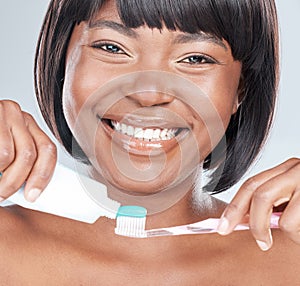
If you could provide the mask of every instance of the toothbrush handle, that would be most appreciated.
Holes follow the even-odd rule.
[[[192,224],[173,227],[156,229],[146,230],[146,237],[171,236],[179,235],[194,234],[198,234],[217,233],[217,227],[219,223],[219,219],[212,218]],[[281,213],[273,213],[271,217],[270,224],[270,228],[279,228],[278,223]],[[236,226],[235,231],[245,230],[249,230],[249,221],[246,221]]]

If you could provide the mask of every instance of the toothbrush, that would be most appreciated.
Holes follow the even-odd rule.
[[[206,220],[198,222],[191,224],[172,227],[147,230],[143,229],[142,224],[140,231],[135,230],[135,233],[128,231],[118,232],[118,234],[139,238],[151,237],[170,236],[180,235],[195,234],[199,234],[216,233],[219,222],[219,219],[211,218]],[[270,226],[272,228],[278,228],[278,223],[281,213],[273,213],[271,217]],[[249,225],[248,221],[246,221],[236,226],[235,231],[244,230],[249,230]]]

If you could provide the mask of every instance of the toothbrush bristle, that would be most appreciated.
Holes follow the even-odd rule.
[[[118,216],[116,222],[116,224],[115,233],[119,235],[131,237],[141,238],[146,237],[145,224],[146,226],[146,217],[138,217],[122,216]]]

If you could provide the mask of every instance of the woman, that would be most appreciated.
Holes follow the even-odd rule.
[[[295,285],[300,279],[290,264],[297,269],[300,248],[278,230],[274,231],[274,247],[268,224],[273,207],[290,201],[281,219],[281,227],[294,241],[299,241],[293,217],[297,211],[299,178],[299,159],[292,159],[247,181],[229,206],[202,193],[196,208],[194,191],[201,164],[211,171],[211,179],[203,188],[208,192],[217,193],[225,190],[238,181],[258,154],[269,130],[274,109],[278,76],[278,41],[276,11],[273,1],[234,2],[230,1],[151,1],[53,1],[50,4],[41,33],[36,57],[36,90],[41,110],[50,128],[69,153],[85,163],[92,177],[107,185],[111,196],[119,199],[129,195],[137,197],[166,193],[172,205],[160,206],[147,217],[147,228],[186,224],[223,214],[219,229],[220,234],[228,234],[248,212],[252,233],[261,249],[270,250],[266,253],[259,251],[249,232],[235,232],[229,236],[207,235],[157,238],[141,240],[114,236],[114,221],[101,218],[93,226],[19,208],[15,206],[1,210],[1,226],[3,235],[0,245],[2,253],[8,258],[0,265],[4,285],[26,284],[33,285],[115,285],[132,283],[146,285],[240,285],[247,281],[247,285]],[[16,103],[2,102],[3,116],[21,129],[22,140],[14,140],[10,134],[10,126],[4,128],[5,150],[21,150],[18,144],[30,146],[33,151],[25,153],[25,160],[6,159],[1,183],[9,185],[12,177],[22,169],[23,174],[12,188],[3,187],[3,198],[7,197],[28,178],[26,188],[28,198],[34,201],[50,178],[56,160],[54,149],[29,116],[16,109]],[[44,153],[42,148],[48,148],[51,152]]]

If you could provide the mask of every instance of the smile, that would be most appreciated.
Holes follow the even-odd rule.
[[[182,129],[180,128],[174,128],[170,129],[164,128],[165,129],[155,128],[148,128],[144,129],[139,127],[135,127],[131,125],[124,124],[117,121],[111,120],[110,123],[113,128],[115,131],[133,138],[149,142],[161,141],[165,141],[170,140],[174,138],[179,134]]]
[[[138,155],[149,155],[151,151],[152,155],[164,153],[169,151],[176,147],[189,133],[189,128],[183,127],[171,127],[169,123],[163,122],[164,120],[148,122],[145,120],[136,121],[137,124],[121,121],[115,119],[101,118],[98,115],[98,120],[100,120],[105,131],[114,142],[130,153]]]

